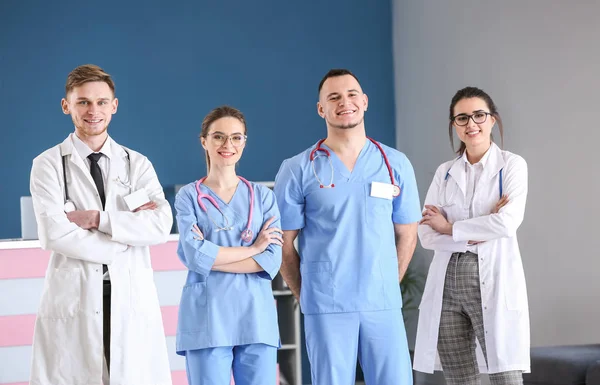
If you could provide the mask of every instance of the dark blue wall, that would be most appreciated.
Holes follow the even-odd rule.
[[[369,135],[391,146],[395,146],[391,14],[391,1],[338,0],[289,2],[260,0],[231,2],[167,2],[148,1],[133,3],[1,0],[0,5],[0,129],[2,141],[0,160],[0,238],[20,237],[19,196],[29,195],[29,175],[32,159],[42,151],[62,141],[73,129],[70,118],[62,114],[60,107],[66,76],[78,64],[97,63],[114,77],[120,102],[118,114],[114,116],[109,132],[119,142],[142,152],[151,159],[164,186],[189,182],[205,174],[204,157],[197,140],[201,120],[210,109],[221,104],[230,104],[241,109],[247,116],[249,141],[239,168],[239,173],[253,180],[273,180],[282,160],[301,151],[326,134],[325,124],[316,113],[316,89],[322,76],[331,67],[348,67],[356,73],[370,99],[367,126]],[[305,361],[304,370],[305,383],[311,378]]]
[[[330,67],[348,67],[356,73],[370,99],[367,128],[370,135],[389,145],[395,145],[391,17],[390,1],[339,0],[290,2],[261,0],[229,2],[211,1],[170,2],[146,1],[137,3],[2,0],[0,4],[0,129],[2,140],[0,155],[0,238],[20,237],[19,196],[29,195],[29,175],[32,159],[42,151],[62,141],[73,129],[70,117],[62,114],[60,106],[67,74],[79,64],[97,63],[114,77],[120,104],[109,129],[110,134],[119,142],[142,152],[152,161],[164,186],[188,182],[205,174],[204,157],[197,140],[201,120],[210,109],[221,104],[230,104],[241,109],[247,116],[249,141],[239,168],[239,173],[253,180],[273,180],[282,160],[306,148],[326,133],[325,124],[316,113],[316,89],[322,76]]]

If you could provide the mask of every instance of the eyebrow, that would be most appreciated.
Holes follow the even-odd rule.
[[[338,92],[334,92],[329,94],[328,94],[326,98],[330,98],[330,97],[335,95],[339,95],[339,93]],[[346,91],[349,92],[353,92],[360,93],[360,91],[356,89],[350,89]]]
[[[80,97],[75,100],[82,101],[84,101],[91,100],[85,97]],[[96,100],[110,100],[110,98],[102,97],[104,98],[100,98]]]
[[[472,111],[472,113],[483,112],[489,112],[482,109],[478,109],[480,110],[476,110]],[[467,115],[467,113],[460,113],[455,116],[466,115]]]
[[[213,132],[209,135],[217,134],[226,135],[228,135],[220,131],[215,131],[216,132]],[[240,132],[236,132],[231,134],[228,136],[237,135],[244,135],[244,134]]]

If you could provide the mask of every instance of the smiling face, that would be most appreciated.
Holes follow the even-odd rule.
[[[454,107],[453,111],[454,115],[453,126],[459,138],[466,146],[467,150],[477,148],[483,146],[489,146],[491,142],[491,132],[496,120],[490,113],[489,107],[483,99],[476,97],[460,99]],[[467,120],[466,125],[462,125],[465,119]],[[483,123],[475,123],[476,120]]]
[[[223,167],[234,166],[241,158],[245,145],[245,137],[246,127],[240,120],[234,117],[224,117],[216,120],[210,124],[207,135],[201,137],[201,142],[203,147],[206,151],[207,155],[210,160],[210,167]]]
[[[360,125],[364,124],[364,113],[368,106],[368,99],[367,95],[363,93],[359,83],[353,76],[349,75],[329,77],[323,84],[322,88],[319,94],[319,101],[317,105],[318,114],[326,121],[328,127],[342,129],[351,129]]]
[[[107,129],[112,117],[117,111],[118,101],[114,96],[113,92],[106,82],[98,81],[92,81],[73,88],[61,101],[61,105],[64,113],[70,115],[75,126],[77,136],[84,141],[92,137],[104,139],[107,137]]]

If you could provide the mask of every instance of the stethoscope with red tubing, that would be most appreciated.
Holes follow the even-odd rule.
[[[230,224],[228,218],[220,208],[218,202],[211,196],[202,192],[200,186],[206,178],[205,177],[196,182],[197,199],[199,206],[207,215],[210,221],[214,224],[216,228],[215,232],[234,230]],[[252,218],[254,201],[254,193],[252,185],[245,178],[238,176],[241,181],[245,183],[249,190],[250,198],[248,220],[246,228],[242,231],[240,236],[242,240],[247,243],[251,242],[253,238],[253,232],[250,228],[252,222]],[[222,215],[224,224],[220,227],[208,212],[207,208],[202,200],[203,198],[208,200],[220,213]]]
[[[326,139],[321,139],[317,144],[315,148],[311,151],[310,156],[310,160],[312,167],[312,169],[316,179],[319,183],[319,188],[334,188],[335,184],[333,183],[334,177],[334,169],[333,164],[331,160],[331,156],[329,151],[321,146]],[[326,185],[322,182],[317,173],[315,167],[315,159],[320,156],[326,156],[329,162],[330,167],[331,171],[331,176],[330,183]],[[400,192],[400,188],[395,182],[393,172],[388,159],[383,149],[379,143],[373,139],[369,137],[367,137],[379,150],[383,158],[389,173],[390,181],[393,186],[393,196],[395,197],[399,196]]]

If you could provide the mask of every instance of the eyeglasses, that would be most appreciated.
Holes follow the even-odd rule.
[[[233,147],[240,147],[244,145],[247,139],[247,136],[242,134],[236,133],[237,134],[227,135],[218,132],[208,135],[214,145],[220,146],[224,145],[227,140],[229,140]]]
[[[451,119],[456,125],[461,126],[466,126],[471,118],[475,124],[482,124],[487,120],[487,116],[492,114],[488,112],[481,111],[475,113],[471,115],[463,114],[457,115]]]

